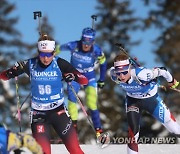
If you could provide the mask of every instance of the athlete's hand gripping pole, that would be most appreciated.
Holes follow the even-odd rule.
[[[173,82],[168,84],[170,89],[180,93],[180,82],[175,79],[173,79]]]
[[[179,93],[180,93],[180,89],[168,87],[168,86],[161,85],[157,86],[165,91],[167,91],[168,88],[170,88],[170,89]]]

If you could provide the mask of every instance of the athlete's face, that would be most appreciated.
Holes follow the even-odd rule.
[[[82,48],[84,52],[86,52],[90,51],[90,50],[93,45],[93,43],[89,44],[84,42],[82,42]]]
[[[122,82],[124,82],[124,83],[128,81],[129,80],[131,76],[130,73],[130,68],[129,70],[122,72],[116,73],[117,78]]]
[[[51,53],[47,52],[49,53],[41,52],[39,52],[39,56],[41,63],[45,65],[45,66],[49,65],[52,61],[54,56],[54,52],[49,52]]]
[[[130,70],[131,72],[131,65],[125,65],[122,67],[118,67],[116,68],[116,72],[115,72],[117,77],[120,81],[125,83],[126,82],[130,79],[131,75]]]

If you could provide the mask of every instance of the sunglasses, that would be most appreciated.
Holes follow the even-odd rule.
[[[87,42],[83,41],[82,44],[85,45],[91,46],[93,43],[91,42]]]
[[[122,74],[124,75],[128,74],[129,71],[126,71],[122,72],[116,72],[116,75],[119,76]]]
[[[39,56],[42,57],[50,57],[54,55],[54,52],[47,53],[45,52],[39,52]]]

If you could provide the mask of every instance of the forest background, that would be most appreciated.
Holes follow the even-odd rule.
[[[41,27],[42,31],[47,33],[54,37],[59,44],[74,40],[78,40],[81,36],[81,32],[84,27],[91,26],[91,14],[97,15],[97,21],[95,21],[95,28],[97,32],[96,43],[101,46],[107,58],[108,66],[108,70],[113,64],[113,59],[119,52],[118,48],[114,44],[118,42],[122,44],[123,46],[132,57],[137,57],[139,63],[143,66],[151,67],[164,66],[170,71],[177,80],[180,80],[180,42],[180,0],[160,0],[162,1],[148,0],[92,0],[90,1],[78,0],[74,3],[73,0],[63,0],[59,1],[55,0],[39,0],[38,2],[33,0],[28,2],[24,0],[17,1],[13,0],[0,0],[0,72],[14,65],[16,61],[24,60],[32,57],[37,54],[37,41],[39,36],[38,31],[38,21],[33,19],[33,11],[42,11]],[[127,124],[124,103],[125,98],[124,93],[116,84],[112,82],[109,76],[109,71],[107,71],[106,83],[104,88],[98,91],[98,105],[101,113],[101,117],[104,128],[104,130],[110,132],[112,137],[127,137]],[[14,116],[17,111],[17,98],[15,80],[13,79],[8,81],[0,81],[0,122],[6,124],[7,128],[12,130],[18,132],[20,125],[23,132],[31,133],[30,128],[29,116],[30,108],[30,101],[28,98],[21,110],[21,124]],[[147,112],[142,112],[140,137],[171,136],[165,128],[151,116]],[[180,123],[180,113],[179,109],[180,105],[180,97],[179,93],[168,89],[166,91],[160,88],[160,95]],[[79,107],[78,135],[81,143],[93,143],[95,137],[90,127],[86,118]],[[18,93],[21,104],[26,99],[30,91],[29,79],[25,74],[18,78]],[[63,51],[59,56],[69,60],[69,53]],[[82,89],[79,95],[84,104],[84,92]],[[162,78],[159,83],[166,86],[167,84]],[[57,139],[56,133],[52,132],[52,139]]]

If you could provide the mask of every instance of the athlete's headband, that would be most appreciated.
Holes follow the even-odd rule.
[[[90,38],[90,39],[95,38],[93,36],[84,34],[83,37]]]
[[[119,61],[114,62],[115,72],[121,72],[129,70],[129,63],[130,65],[129,59],[125,60]]]
[[[117,67],[125,65],[129,65],[130,61],[129,63],[129,59],[125,60],[119,61],[114,62],[114,67]]]
[[[38,44],[38,50],[44,52],[51,52],[55,50],[55,41],[45,40],[41,41],[39,41]]]

